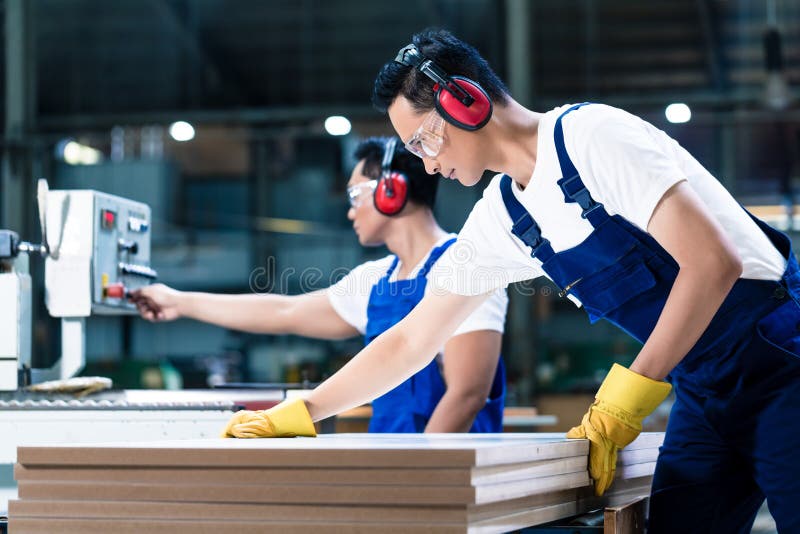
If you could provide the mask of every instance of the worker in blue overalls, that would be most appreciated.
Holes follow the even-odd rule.
[[[443,30],[418,33],[377,75],[373,98],[378,108],[386,110],[401,140],[424,161],[427,170],[472,186],[488,168],[500,172],[485,190],[454,243],[427,277],[436,288],[400,324],[384,333],[303,401],[285,403],[269,411],[231,420],[227,432],[238,437],[295,435],[306,431],[312,422],[379,395],[428,362],[442,340],[495,289],[510,282],[546,276],[587,312],[591,321],[608,320],[644,344],[630,369],[614,364],[581,422],[566,437],[590,439],[589,468],[598,496],[612,484],[618,450],[636,439],[643,420],[675,389],[676,397],[654,475],[650,507],[649,533],[703,532],[716,533],[749,532],[756,512],[765,497],[781,532],[800,532],[800,466],[794,456],[800,448],[800,299],[800,272],[787,237],[747,213],[709,172],[664,132],[625,111],[600,104],[567,105],[539,114],[518,104],[476,50]]]
[[[143,316],[153,322],[186,317],[234,329],[260,333],[284,334],[289,333],[324,339],[340,339],[362,334],[367,344],[403,319],[430,289],[427,278],[433,266],[457,238],[441,229],[432,214],[438,183],[427,175],[421,161],[409,152],[394,137],[367,139],[354,151],[357,162],[347,187],[350,208],[347,214],[363,246],[387,245],[391,255],[359,265],[327,289],[302,295],[289,296],[272,294],[232,295],[181,292],[160,284],[145,287],[131,295]],[[498,289],[442,343],[437,356],[390,391],[373,400],[369,431],[385,433],[452,432],[501,432],[505,393],[505,371],[499,355],[507,305],[505,289]]]

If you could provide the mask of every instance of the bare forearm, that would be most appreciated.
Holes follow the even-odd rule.
[[[307,407],[313,420],[317,421],[366,403],[397,386],[424,367],[434,356],[436,352],[435,345],[428,344],[427,354],[414,348],[401,330],[392,329],[377,338],[335,374],[316,388],[306,400]]]
[[[477,414],[485,404],[486,400],[485,396],[476,395],[468,392],[460,392],[448,390],[437,405],[425,429],[425,433],[456,432],[468,432],[472,425]]]
[[[661,315],[651,335],[630,368],[633,372],[661,381],[685,356],[700,338],[741,273],[741,265],[735,261],[727,261],[720,265],[712,265],[705,268],[683,269],[679,272]]]
[[[280,334],[292,332],[289,310],[292,297],[272,294],[258,295],[247,294],[243,295],[233,295],[192,292],[181,293],[178,307],[181,316],[227,328],[255,333],[267,333]]]

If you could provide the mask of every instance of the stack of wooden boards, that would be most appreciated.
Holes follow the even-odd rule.
[[[594,497],[587,471],[588,440],[565,440],[562,434],[323,435],[315,438],[235,440],[195,440],[158,442],[28,446],[19,448],[15,476],[19,485],[19,500],[9,503],[10,530],[15,534],[38,533],[173,533],[356,532],[504,532],[586,512],[617,500],[647,494],[663,433],[643,434],[620,455],[617,480],[602,501]]]

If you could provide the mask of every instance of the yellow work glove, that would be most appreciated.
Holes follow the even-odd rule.
[[[614,478],[618,450],[632,442],[642,430],[642,422],[670,393],[672,385],[642,376],[618,364],[614,364],[596,395],[595,401],[584,416],[580,425],[573,428],[567,433],[566,438],[582,438],[590,440],[589,466],[590,475],[595,482],[595,494],[600,496],[608,489]]]
[[[245,410],[235,413],[228,423],[222,434],[222,438],[233,438],[291,437],[300,436],[316,437],[316,433],[314,425],[303,399],[285,400],[268,410],[254,411]]]

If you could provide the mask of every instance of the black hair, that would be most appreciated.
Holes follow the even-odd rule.
[[[408,197],[410,201],[433,209],[439,182],[439,175],[431,175],[426,172],[423,161],[408,151],[398,138],[390,168],[405,175],[408,181]],[[361,142],[357,147],[354,154],[357,161],[364,160],[363,174],[374,179],[380,179],[382,163],[388,137],[371,137]]]
[[[450,75],[460,75],[475,81],[486,91],[493,102],[504,106],[508,102],[509,92],[505,85],[475,48],[457,38],[448,31],[439,29],[427,29],[412,36],[412,42],[424,57],[430,59]],[[374,83],[372,99],[373,104],[380,112],[385,112],[399,94],[411,101],[415,110],[422,112],[434,109],[434,81],[415,68],[391,60],[381,67]]]

